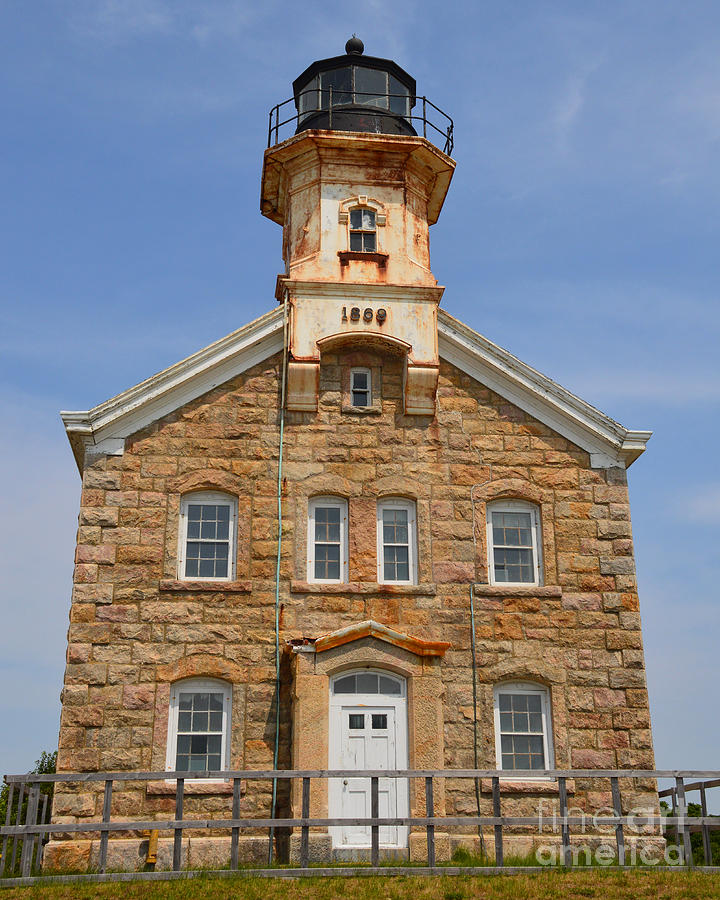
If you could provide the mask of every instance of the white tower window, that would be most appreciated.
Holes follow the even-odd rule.
[[[351,399],[351,405],[354,407],[372,407],[372,381],[370,368],[353,368],[351,371],[351,381],[350,385]]]
[[[349,210],[350,237],[350,250],[356,252],[377,252],[377,236],[376,215],[374,210],[367,208],[357,208]]]

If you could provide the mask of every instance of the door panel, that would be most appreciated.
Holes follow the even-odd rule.
[[[380,770],[397,768],[396,749],[396,718],[394,706],[363,707],[344,706],[338,711],[341,718],[340,739],[340,769],[371,769]],[[346,778],[340,787],[340,816],[350,818],[369,817],[371,813],[370,778]],[[397,786],[394,779],[380,778],[378,788],[379,816],[396,816],[397,804]],[[341,846],[371,846],[371,830],[369,826],[346,825],[341,830]],[[396,846],[398,841],[398,826],[381,826],[379,836],[381,844]]]

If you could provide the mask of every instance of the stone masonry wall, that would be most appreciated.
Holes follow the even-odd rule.
[[[402,414],[402,364],[392,356],[349,351],[322,358],[319,413],[288,413],[285,431],[281,640],[316,636],[370,618],[420,638],[452,642],[443,662],[445,763],[449,768],[473,766],[472,692],[469,619],[469,582],[487,580],[484,503],[502,496],[530,499],[541,507],[545,579],[543,588],[479,588],[476,604],[481,766],[495,768],[491,687],[501,679],[530,679],[550,686],[557,767],[653,767],[653,758],[625,471],[590,469],[588,454],[447,363],[442,362],[435,419],[407,417]],[[84,471],[59,746],[58,771],[156,770],[164,768],[170,683],[182,677],[207,675],[233,683],[232,767],[271,768],[274,736],[274,590],[280,357],[275,356],[128,439],[125,455],[94,461]],[[186,585],[177,581],[178,512],[182,493],[198,489],[224,490],[239,497],[237,580],[230,585]],[[306,526],[308,497],[335,493],[349,499],[349,586],[308,585],[306,579]],[[418,518],[419,584],[409,589],[376,585],[376,503],[380,496],[415,498]],[[160,784],[151,795],[131,785],[118,785],[112,814],[167,818],[175,806]],[[382,408],[362,415],[342,408],[350,365],[369,366],[382,385]],[[57,791],[54,816],[59,823],[99,815],[103,797],[86,786]],[[216,792],[187,798],[187,815],[227,815],[231,798]],[[447,814],[473,813],[476,806],[471,784],[449,784],[445,792]],[[268,813],[270,784],[252,784],[242,798],[242,816]],[[281,766],[291,766],[289,688],[282,696]],[[609,798],[591,784],[576,784],[573,805],[592,809]],[[520,793],[516,809],[531,802]],[[638,798],[653,785],[638,785]]]

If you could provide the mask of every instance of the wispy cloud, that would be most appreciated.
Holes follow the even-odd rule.
[[[720,482],[707,484],[692,491],[677,502],[678,513],[684,520],[700,524],[720,525]]]
[[[74,30],[80,35],[112,43],[138,38],[171,33],[177,16],[171,6],[163,0],[102,0],[76,10],[71,20]]]
[[[565,81],[551,117],[551,126],[555,136],[557,149],[563,154],[569,154],[573,129],[580,118],[587,103],[588,89],[588,82],[595,71],[599,69],[602,61],[599,57],[594,60],[588,61],[578,70],[570,74]]]

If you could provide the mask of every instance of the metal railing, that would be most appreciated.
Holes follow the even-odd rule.
[[[712,866],[710,831],[720,829],[720,818],[707,815],[706,790],[720,786],[720,771],[634,770],[579,770],[513,771],[514,779],[549,779],[557,782],[559,810],[553,817],[502,815],[501,804],[502,791],[513,792],[507,771],[495,770],[303,770],[194,772],[143,772],[35,774],[4,776],[10,790],[5,825],[1,828],[0,884],[32,883],[38,880],[119,880],[190,876],[194,870],[181,870],[183,832],[210,829],[230,832],[230,870],[216,870],[218,876],[239,871],[239,838],[242,830],[300,828],[299,868],[243,868],[243,874],[286,876],[329,874],[410,874],[527,871],[530,867],[505,864],[504,828],[535,827],[541,836],[547,827],[560,828],[559,864],[568,867],[578,864],[570,834],[573,827],[587,828],[588,816],[581,810],[571,810],[568,805],[569,779],[608,780],[612,799],[611,815],[592,816],[594,834],[607,827],[614,831],[616,867],[628,868],[637,863],[628,861],[628,832],[647,826],[653,830],[643,836],[657,841],[673,827],[678,851],[677,868],[694,866],[690,834],[699,831],[703,834],[704,868]],[[173,834],[172,872],[107,873],[108,847],[111,834],[156,830]],[[350,825],[370,827],[370,866],[333,868],[310,867],[309,829]],[[111,818],[114,783],[174,781],[175,815],[173,819],[120,820]],[[100,834],[97,874],[31,877],[42,865],[42,847],[51,835]],[[310,817],[311,781],[363,777],[370,780],[371,815],[367,817]],[[40,804],[40,785],[50,783],[103,784],[102,818],[72,823],[47,822],[50,810]],[[241,782],[274,780],[302,781],[300,817],[240,817]],[[464,827],[493,829],[495,866],[469,867],[437,864],[436,829]],[[493,815],[435,815],[434,786],[435,779],[489,780]],[[427,866],[380,866],[380,828],[384,826],[407,826],[426,830]],[[230,819],[184,818],[185,782],[207,779],[232,781],[232,810]],[[379,817],[379,781],[390,778],[423,781],[425,813]],[[654,807],[656,797],[672,796],[674,806],[670,816],[624,814],[621,780],[651,780],[644,790]],[[687,815],[686,792],[701,791],[702,815],[694,818]],[[657,779],[673,779],[674,787],[657,793],[654,786]],[[547,780],[538,784],[538,794],[547,792]],[[17,799],[16,822],[12,823],[12,808]],[[13,876],[19,848],[19,874]],[[23,794],[27,791],[28,801],[23,811]],[[701,780],[686,784],[688,778]]]
[[[409,97],[405,94],[351,91],[334,92],[331,86],[327,89],[314,89],[301,92],[296,96],[276,105],[269,111],[268,136],[268,147],[273,146],[286,138],[280,136],[281,130],[292,131],[285,127],[292,124],[296,129],[305,120],[318,114],[326,113],[328,117],[328,129],[333,130],[333,113],[349,116],[366,116],[375,113],[385,116],[399,118],[411,125],[415,122],[422,125],[422,136],[428,139],[428,131],[432,141],[436,134],[442,141],[443,152],[451,156],[454,146],[454,121],[443,111],[424,96]],[[401,113],[393,111],[390,107],[392,99],[400,99],[408,104],[408,111]],[[281,111],[290,104],[295,104],[297,99],[302,109],[281,120]],[[353,100],[362,97],[386,102],[385,107]],[[304,106],[303,98],[311,102],[314,94],[316,106]],[[409,110],[420,104],[421,114],[413,113]],[[343,100],[337,100],[338,94]],[[351,100],[344,99],[349,95]]]

